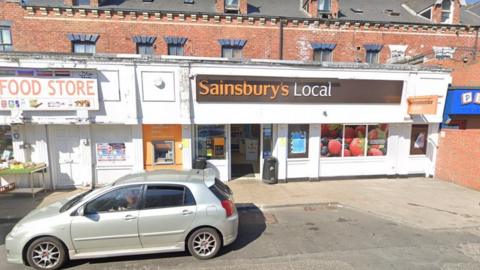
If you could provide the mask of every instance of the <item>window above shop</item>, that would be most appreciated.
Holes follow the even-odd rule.
[[[329,13],[331,10],[331,0],[319,0],[318,3],[318,12],[321,13]]]
[[[452,0],[443,0],[441,6],[441,23],[451,23],[452,21],[452,7],[453,5]]]
[[[71,41],[72,45],[72,52],[77,53],[96,53],[96,43],[100,35],[96,34],[77,34],[71,33],[67,36],[70,41]]]
[[[364,46],[366,53],[366,57],[365,62],[368,63],[373,64],[377,64],[379,63],[379,59],[380,51],[382,50],[383,46],[384,45],[372,44],[366,44]]]
[[[311,43],[312,47],[314,51],[313,56],[313,61],[318,62],[332,62],[333,60],[333,50],[335,49],[336,45],[337,44],[317,43]]]
[[[221,46],[221,57],[225,58],[234,59],[241,59],[243,58],[242,51],[247,41],[246,40],[228,39],[222,39],[218,41]]]
[[[237,13],[239,10],[239,0],[225,0],[225,12],[228,13]]]
[[[9,51],[13,51],[13,46],[10,27],[4,26],[0,26],[0,51],[3,52]]]
[[[153,55],[154,53],[154,44],[156,40],[156,36],[135,36],[134,35],[133,40],[136,44],[136,52],[137,54],[148,55]]]
[[[187,41],[187,38],[185,37],[172,36],[168,36],[164,38],[167,45],[168,55],[184,56],[184,46]]]

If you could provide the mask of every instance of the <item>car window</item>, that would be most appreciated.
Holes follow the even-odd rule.
[[[188,188],[181,186],[159,186],[151,185],[147,187],[145,198],[145,203],[144,208],[147,209],[157,208],[174,207],[184,206],[191,205],[195,205],[195,200],[191,192]]]
[[[95,213],[108,212],[125,211],[134,210],[138,209],[140,197],[141,190],[142,186],[138,185],[120,188],[119,188],[100,196],[91,202],[86,205],[85,212],[87,214],[91,214]]]

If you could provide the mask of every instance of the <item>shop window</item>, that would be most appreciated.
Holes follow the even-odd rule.
[[[428,125],[412,125],[411,137],[410,154],[411,155],[426,155],[427,146],[428,130]]]
[[[339,124],[322,124],[321,127],[321,157],[342,157],[343,132],[343,125]]]
[[[388,131],[388,124],[370,125],[352,125],[332,124],[321,125],[321,157],[356,157],[368,155],[369,156],[385,156],[387,153]]]
[[[197,128],[197,157],[203,157],[209,159],[225,159],[225,155],[226,151],[225,146],[225,125],[199,125]]]
[[[6,161],[7,161],[13,158],[13,148],[11,131],[10,126],[0,126],[0,163]]]
[[[308,158],[308,151],[309,129],[309,124],[295,124],[288,126],[288,158]]]
[[[367,155],[370,156],[386,156],[387,154],[388,128],[388,124],[382,124],[378,125],[368,125],[368,131],[367,142],[368,140]]]
[[[171,140],[161,140],[159,141],[154,141],[152,142],[154,150],[153,152],[154,156],[154,162],[156,165],[163,164],[174,164],[175,162],[175,142]]]
[[[11,51],[13,50],[13,47],[11,35],[11,31],[9,27],[0,27],[0,52]]]

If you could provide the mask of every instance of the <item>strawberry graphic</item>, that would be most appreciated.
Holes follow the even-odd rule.
[[[363,156],[364,154],[365,139],[359,138],[354,138],[349,148],[351,152],[352,156]]]

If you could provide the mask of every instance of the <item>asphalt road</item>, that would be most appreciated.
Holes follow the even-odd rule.
[[[418,229],[386,220],[373,215],[342,207],[320,205],[316,206],[274,208],[261,211],[255,208],[241,211],[239,240],[225,250],[215,259],[208,261],[198,261],[184,253],[142,256],[107,259],[74,261],[68,265],[66,269],[139,269],[144,270],[177,269],[225,269],[232,270],[243,269],[247,270],[268,269],[282,270],[287,269],[425,269],[480,269],[480,235],[472,234],[469,229],[451,231]],[[4,259],[5,253],[3,242],[4,235],[12,225],[4,221],[0,226],[0,270],[24,269],[23,266],[6,264]]]

